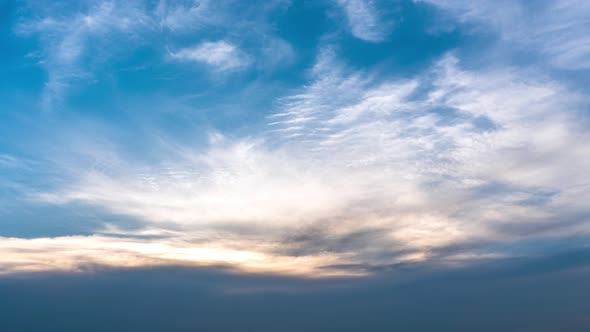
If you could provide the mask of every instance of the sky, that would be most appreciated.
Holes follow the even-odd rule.
[[[590,301],[581,295],[590,290],[590,4],[584,0],[177,0],[21,0],[0,0],[0,295],[0,307],[11,318],[0,321],[0,328],[12,331],[80,331],[240,330],[245,326],[258,331],[393,330],[588,331]]]

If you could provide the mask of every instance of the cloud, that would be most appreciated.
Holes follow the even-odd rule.
[[[264,37],[261,47],[261,55],[259,60],[257,61],[262,70],[267,71],[282,67],[286,67],[293,63],[296,60],[297,56],[295,51],[291,44],[281,38],[271,37]]]
[[[48,110],[64,107],[64,102],[72,91],[101,79],[99,73],[111,70],[106,64],[129,54],[143,46],[149,45],[161,51],[166,56],[166,50],[177,50],[167,54],[180,61],[199,61],[221,71],[242,69],[252,64],[256,57],[259,70],[267,71],[291,64],[295,56],[291,44],[275,35],[268,21],[269,14],[281,7],[281,1],[268,2],[263,6],[249,5],[246,11],[236,11],[232,1],[163,1],[154,2],[137,0],[129,1],[110,1],[92,0],[73,7],[64,2],[38,2],[21,8],[23,13],[15,31],[19,36],[39,37],[39,51],[30,53],[47,72],[48,77],[44,85],[41,108]],[[192,48],[179,48],[174,44],[184,36],[213,30],[251,44],[252,54],[247,54],[233,43],[223,40],[204,42]]]
[[[373,0],[337,0],[338,3],[344,11],[352,34],[356,37],[369,42],[381,42],[387,37],[388,31],[391,28],[391,24],[382,21]]]
[[[157,162],[138,160],[109,147],[79,148],[82,153],[71,156],[68,168],[72,178],[54,189],[30,197],[48,204],[84,203],[141,220],[147,228],[159,230],[181,229],[189,236],[221,232],[240,248],[288,265],[327,254],[330,262],[314,263],[307,271],[318,271],[323,266],[347,266],[358,264],[373,266],[432,261],[460,265],[476,258],[521,255],[517,250],[497,251],[498,243],[510,244],[527,239],[586,234],[590,193],[586,170],[590,168],[590,148],[585,144],[587,133],[575,117],[589,103],[586,97],[538,73],[515,68],[464,70],[455,56],[446,55],[423,73],[405,79],[379,80],[370,72],[354,70],[341,63],[333,49],[323,49],[309,74],[310,83],[278,101],[276,112],[268,117],[267,131],[252,137],[222,137],[214,133],[207,146],[192,146],[169,142],[158,153]],[[100,159],[101,150],[113,161],[98,167],[85,167]],[[207,247],[207,236],[198,244]],[[312,233],[318,237],[296,236]],[[449,247],[462,249],[448,252]]]
[[[42,49],[39,62],[48,71],[48,79],[45,86],[41,103],[43,109],[50,110],[61,104],[73,81],[90,80],[93,76],[89,63],[100,63],[110,57],[118,49],[116,40],[131,40],[138,37],[139,32],[150,27],[151,19],[146,13],[141,3],[133,1],[127,3],[111,2],[90,2],[86,11],[74,12],[65,9],[61,11],[52,11],[53,6],[47,6],[43,18],[25,20],[17,27],[16,32],[22,35],[39,34]],[[93,60],[89,61],[87,53],[88,49],[94,49]],[[55,4],[59,8],[61,4]]]
[[[446,10],[464,22],[477,22],[476,29],[481,29],[481,22],[499,33],[503,41],[528,51],[533,50],[546,59],[549,63],[557,68],[568,70],[585,70],[590,68],[590,44],[587,32],[590,28],[590,23],[587,18],[590,13],[590,6],[588,2],[583,0],[569,0],[531,5],[525,1],[489,1],[485,0],[475,1],[451,0],[420,0],[420,2],[428,2]]]
[[[71,236],[29,239],[0,237],[0,250],[4,261],[0,269],[0,274],[10,274],[22,272],[57,271],[79,271],[90,265],[114,267],[171,266],[175,265],[194,266],[225,266],[236,271],[252,273],[272,273],[277,274],[322,277],[340,275],[354,275],[359,273],[326,269],[320,267],[337,263],[337,257],[333,254],[327,253],[310,255],[299,257],[275,254],[273,255],[254,250],[258,246],[255,242],[237,238],[232,236],[225,240],[209,237],[209,241],[195,245],[195,235],[185,238],[178,236],[172,238],[165,232],[145,231],[146,237],[137,237],[143,232],[134,232],[134,238],[127,238],[122,234],[116,235]],[[151,239],[152,234],[156,235],[165,234]],[[253,245],[250,249],[246,248],[247,244]],[[234,241],[228,241],[232,237]]]
[[[210,25],[219,24],[222,19],[222,11],[215,9],[215,4],[210,1],[186,1],[182,2],[161,0],[159,1],[155,11],[160,26],[175,31],[195,30]]]
[[[194,61],[206,64],[217,70],[222,71],[235,70],[249,66],[252,62],[249,56],[242,51],[233,44],[225,41],[217,41],[215,42],[204,42],[193,47],[181,49],[170,53],[170,55],[173,59],[183,61]]]

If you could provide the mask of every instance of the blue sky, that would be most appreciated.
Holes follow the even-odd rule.
[[[154,1],[4,1],[0,2],[0,202],[0,275],[36,272],[76,272],[91,264],[116,268],[156,266],[226,266],[234,271],[296,277],[370,277],[399,265],[449,270],[514,259],[537,259],[588,248],[590,208],[589,82],[590,64],[590,3],[582,0],[542,1],[387,0]]]

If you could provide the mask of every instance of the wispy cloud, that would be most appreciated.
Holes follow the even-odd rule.
[[[217,70],[224,71],[244,68],[251,64],[251,60],[249,56],[242,51],[233,44],[226,41],[221,41],[211,42],[207,41],[193,47],[181,49],[170,53],[170,55],[173,59],[183,61],[193,61],[203,63]]]
[[[590,42],[587,32],[590,28],[590,21],[588,17],[590,13],[590,4],[583,0],[568,0],[542,3],[533,5],[525,1],[491,1],[485,0],[475,1],[453,0],[418,0],[422,2],[430,2],[452,13],[463,21],[484,23],[498,32],[504,41],[523,49],[533,50],[547,59],[549,63],[558,68],[570,70],[590,69]],[[477,28],[482,29],[478,23]]]
[[[381,42],[387,37],[388,31],[392,28],[392,24],[382,20],[373,0],[337,0],[337,3],[340,5],[346,16],[351,33],[356,37],[363,40],[371,42]]]
[[[42,100],[42,107],[47,110],[52,109],[63,101],[64,96],[73,81],[90,80],[93,75],[88,65],[87,52],[88,48],[96,48],[96,52],[93,56],[93,62],[103,62],[112,54],[117,39],[123,39],[134,38],[139,31],[150,26],[151,20],[140,3],[134,1],[124,4],[113,2],[98,2],[89,6],[86,12],[50,12],[40,19],[23,21],[17,29],[18,33],[26,35],[31,34],[38,34],[41,39],[43,48],[38,62],[48,71],[48,79],[46,83]]]
[[[142,0],[124,1],[106,1],[93,0],[74,7],[60,2],[50,5],[41,2],[22,9],[35,13],[29,18],[23,19],[14,31],[21,36],[38,36],[41,42],[39,52],[31,53],[48,73],[41,102],[43,109],[48,110],[61,107],[69,92],[77,87],[94,81],[101,66],[122,54],[129,53],[142,46],[153,44],[155,49],[161,50],[163,57],[170,56],[178,60],[201,62],[222,71],[245,68],[254,62],[255,55],[260,69],[266,71],[291,63],[294,57],[291,45],[281,38],[274,36],[266,21],[265,13],[276,9],[280,1],[273,2],[247,13],[236,13],[230,1],[211,2],[207,1],[160,1],[156,3]],[[178,48],[167,35],[183,35],[207,29],[216,29],[230,35],[238,36],[246,40],[257,39],[252,48],[256,54],[250,55],[243,51],[234,43],[224,40],[204,42],[192,48]],[[176,50],[167,55],[166,49]]]
[[[222,23],[223,12],[214,7],[215,4],[210,1],[205,0],[201,1],[186,1],[182,2],[161,0],[159,1],[155,11],[160,26],[175,31],[181,31],[192,30],[205,27],[209,25],[218,24]]]

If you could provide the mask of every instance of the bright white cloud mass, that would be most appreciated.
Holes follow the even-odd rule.
[[[41,100],[39,127],[51,140],[27,143],[29,153],[15,150],[0,154],[0,168],[8,174],[2,182],[21,203],[66,209],[89,209],[108,216],[89,231],[29,236],[11,235],[0,237],[1,273],[53,270],[76,270],[90,264],[135,267],[149,265],[228,265],[240,270],[309,276],[366,275],[376,267],[407,263],[455,266],[481,260],[542,254],[547,239],[587,238],[590,234],[590,134],[587,114],[590,103],[584,79],[570,72],[588,69],[588,6],[582,1],[564,1],[540,6],[531,14],[525,2],[413,1],[392,11],[388,2],[341,0],[312,8],[326,13],[326,27],[346,23],[346,29],[311,33],[319,36],[310,47],[311,37],[293,31],[304,27],[282,27],[272,15],[282,15],[296,4],[285,1],[270,2],[253,9],[241,2],[159,2],[156,7],[140,2],[95,1],[88,7],[61,12],[58,4],[20,21],[14,35],[38,38],[39,46],[32,59],[47,75],[38,95]],[[438,51],[423,45],[425,54],[396,59],[408,29],[425,39],[455,33],[481,44],[493,38],[483,55],[454,43]],[[392,17],[412,8],[438,15],[442,18],[403,27],[412,17]],[[374,47],[365,58],[381,57],[365,64],[363,47]],[[527,54],[506,54],[513,45]],[[358,39],[345,44],[349,33]],[[87,105],[104,105],[100,112]],[[85,224],[83,212],[76,225]],[[130,228],[118,219],[134,222]]]

